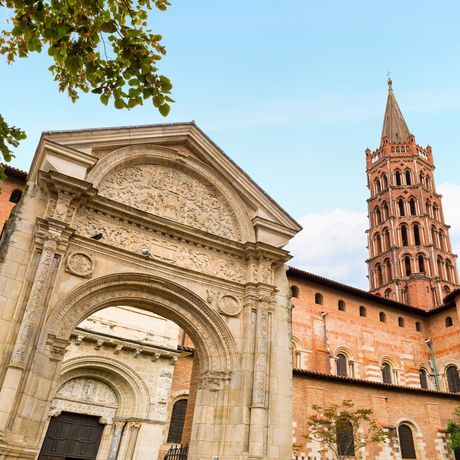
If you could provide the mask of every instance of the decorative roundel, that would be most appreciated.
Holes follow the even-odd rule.
[[[236,298],[228,295],[225,295],[220,298],[219,302],[218,307],[221,313],[227,316],[238,316],[242,309],[240,304]]]
[[[92,272],[94,267],[92,259],[89,255],[80,252],[76,252],[71,254],[67,257],[66,266],[67,271],[77,276],[84,277],[91,277]]]

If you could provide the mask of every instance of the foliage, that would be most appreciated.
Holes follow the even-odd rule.
[[[163,116],[167,116],[170,110],[172,84],[168,78],[158,72],[157,64],[167,52],[161,42],[162,37],[149,29],[147,24],[148,12],[154,9],[165,11],[170,4],[168,0],[0,0],[0,5],[9,15],[10,30],[0,30],[0,54],[5,55],[8,63],[14,62],[16,58],[27,58],[29,53],[47,51],[53,62],[49,69],[58,83],[59,90],[67,93],[74,103],[78,98],[80,91],[96,93],[105,106],[111,99],[117,109],[134,108],[149,99]],[[15,147],[25,136],[24,132],[9,125],[1,117],[0,134],[0,151],[5,161],[10,161],[12,153],[9,145]]]
[[[8,144],[13,147],[17,147],[20,141],[26,137],[25,133],[19,129],[13,126],[8,126],[3,117],[0,114],[0,153],[6,162],[10,162],[13,157],[14,157],[12,153]],[[2,165],[0,165],[0,180],[4,180],[6,177],[4,173],[4,169]]]
[[[390,435],[379,425],[372,419],[372,410],[367,408],[355,408],[354,403],[349,400],[345,400],[340,404],[333,404],[323,408],[313,404],[313,409],[317,412],[309,417],[310,437],[318,441],[325,446],[324,451],[330,450],[337,460],[343,460],[349,456],[343,453],[355,450],[356,456],[353,458],[359,458],[359,450],[371,443],[381,443]],[[343,433],[345,430],[348,436],[342,437],[342,450],[339,446],[338,437],[338,433]]]
[[[456,422],[452,421],[449,421],[447,426],[446,431],[449,435],[451,448],[454,450],[460,448],[460,424]],[[460,407],[457,407],[455,411],[455,415],[460,418]]]

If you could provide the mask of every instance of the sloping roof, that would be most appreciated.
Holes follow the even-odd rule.
[[[25,181],[27,177],[27,172],[21,170],[10,165],[2,163],[5,173],[8,177],[12,177],[21,180]]]
[[[390,78],[388,81],[388,94],[381,139],[381,146],[384,142],[384,137],[387,137],[390,143],[405,143],[409,142],[410,132],[396,100],[392,87],[392,82]]]
[[[460,394],[447,392],[400,385],[390,384],[374,381],[341,376],[302,369],[293,368],[293,374],[302,377],[339,382],[342,384],[346,384],[378,388],[385,390],[392,391],[414,393],[422,394],[425,396],[431,396],[452,399],[460,399]]]
[[[425,317],[429,317],[436,313],[446,310],[455,306],[454,298],[446,297],[444,304],[439,306],[434,309],[427,311],[421,308],[413,306],[375,295],[367,291],[350,286],[300,269],[292,266],[288,266],[287,275],[308,281],[345,292],[352,295],[399,310]]]

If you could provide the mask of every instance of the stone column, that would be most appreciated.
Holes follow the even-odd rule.
[[[129,422],[129,438],[127,447],[126,452],[124,458],[126,460],[132,460],[133,458],[137,440],[140,428],[141,428],[141,424],[140,422],[132,421],[133,422]]]
[[[46,287],[53,269],[53,263],[60,235],[54,232],[47,235],[43,247],[38,266],[33,282],[13,351],[0,394],[0,431],[4,430],[7,425],[9,417],[15,401],[17,392],[29,357],[34,345],[36,335],[40,324],[44,306],[46,293]]]
[[[252,404],[250,410],[249,454],[249,458],[264,458],[265,454],[266,426],[266,400],[267,382],[268,360],[268,305],[266,301],[262,299],[257,310],[256,327],[256,338],[254,354],[254,368],[253,385]]]
[[[123,420],[123,421],[114,421],[113,428],[114,426],[113,432],[112,443],[111,443],[107,460],[116,460],[120,445],[123,430],[127,422]]]

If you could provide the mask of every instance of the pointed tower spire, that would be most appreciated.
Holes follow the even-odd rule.
[[[388,78],[388,94],[381,139],[381,145],[383,145],[385,136],[389,141],[391,143],[405,143],[409,142],[410,133],[406,123],[397,102],[393,92],[391,78]]]

